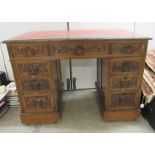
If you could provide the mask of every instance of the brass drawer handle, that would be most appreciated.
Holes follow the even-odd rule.
[[[41,86],[39,81],[34,81],[36,80],[32,81],[31,86],[32,89],[35,90],[39,89]]]
[[[84,54],[86,52],[87,48],[86,47],[81,45],[76,45],[78,46],[74,46],[71,51],[75,53],[73,54],[79,55]]]
[[[123,87],[127,87],[128,83],[127,79],[126,81],[127,78],[125,77],[121,79],[120,82],[120,86]]]
[[[124,47],[120,48],[120,51],[125,53],[128,54],[132,54],[132,52],[134,52],[137,48],[133,46],[129,45],[125,45],[127,46],[122,46]]]
[[[37,65],[33,65],[29,67],[28,70],[29,74],[32,75],[37,75],[39,72],[39,67]]]

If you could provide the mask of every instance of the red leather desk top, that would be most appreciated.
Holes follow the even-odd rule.
[[[124,30],[72,30],[70,31],[50,31],[36,32],[32,32],[26,33],[22,35],[16,37],[12,39],[6,41],[4,42],[19,41],[27,41],[32,40],[30,41],[37,40],[43,40],[41,41],[48,40],[72,40],[89,39],[87,40],[96,39],[132,39],[152,39],[135,33]]]

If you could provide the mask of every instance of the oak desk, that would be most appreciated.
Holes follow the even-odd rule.
[[[63,59],[76,59],[97,58],[97,80],[96,84],[98,92],[99,92],[103,107],[103,116],[104,120],[133,120],[139,117],[140,111],[139,106],[140,102],[141,86],[142,78],[144,67],[144,62],[147,49],[147,45],[149,38],[138,35],[137,34],[122,30],[86,30],[81,31],[63,31],[41,32],[36,32],[28,33],[3,42],[7,45],[17,87],[21,108],[21,121],[24,123],[46,123],[55,122],[60,119],[61,107],[61,103],[60,101],[63,88],[61,79],[60,60]]]

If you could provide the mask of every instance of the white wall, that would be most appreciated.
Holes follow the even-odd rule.
[[[111,23],[99,22],[70,22],[70,30],[85,29],[125,29],[134,32],[134,31],[141,34],[151,37],[155,38],[155,23],[152,22],[148,23],[144,23],[124,22]],[[38,31],[59,30],[67,30],[67,27],[66,22],[56,22],[38,23],[34,23],[30,22],[32,23],[0,23],[0,42],[7,39],[11,38],[17,35],[22,34],[29,31]],[[77,77],[77,88],[81,89],[82,88],[91,88],[95,87],[94,83],[96,80],[96,60],[94,59],[91,59],[87,60],[72,60],[73,68],[73,77]],[[2,50],[1,52],[1,47],[0,50],[0,70],[5,71],[4,62],[2,55],[3,50],[9,78],[11,80],[15,79],[14,78],[12,73],[12,69],[10,64],[7,50],[4,44],[2,46]],[[62,68],[62,76],[66,89],[66,79],[69,78],[69,64],[68,60],[63,60],[62,62],[61,60]],[[153,39],[153,40],[149,42],[149,49],[155,48],[155,39]]]
[[[148,45],[148,49],[152,49],[155,48],[155,22],[150,22],[152,23],[148,22],[150,23],[139,22],[141,23],[136,23],[135,30],[135,32],[146,36],[152,37],[153,39],[149,41]]]
[[[134,31],[134,23],[132,22],[70,22],[70,30],[86,29],[124,29],[130,31]]]

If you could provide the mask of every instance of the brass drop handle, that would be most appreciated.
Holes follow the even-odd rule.
[[[37,65],[33,65],[29,67],[28,70],[30,75],[34,75],[38,74],[39,70],[39,67]]]
[[[84,54],[86,50],[86,47],[85,47],[81,45],[78,45],[74,47],[73,46],[72,51],[75,53],[73,54],[79,55]]]
[[[127,87],[127,78],[125,77],[121,79],[120,82],[120,86],[123,87]]]
[[[136,48],[130,45],[127,45],[123,47],[122,50],[124,52],[126,52],[126,54],[131,54]]]
[[[31,88],[35,90],[39,89],[40,87],[41,86],[39,81],[33,81],[31,84]]]

